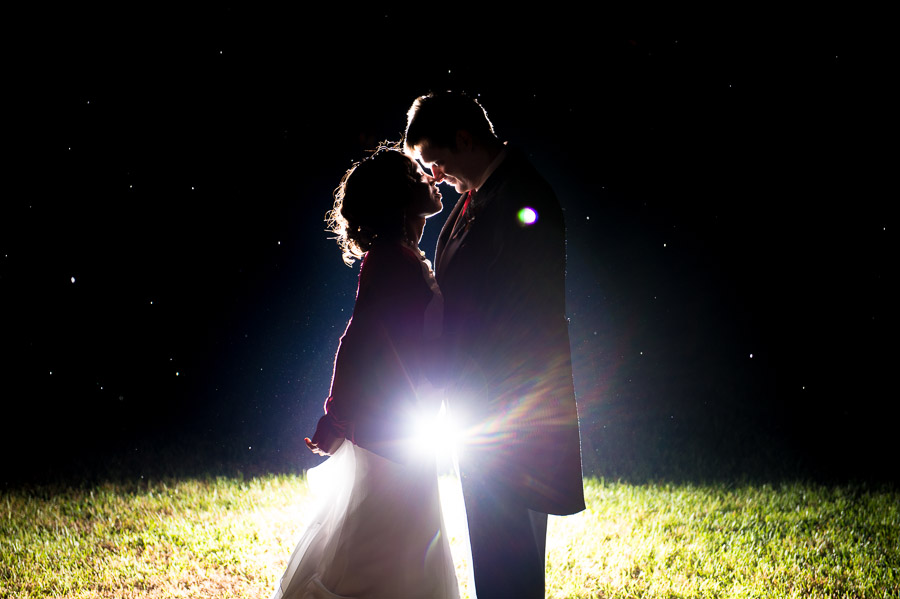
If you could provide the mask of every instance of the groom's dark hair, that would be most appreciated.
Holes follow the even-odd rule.
[[[407,152],[413,153],[415,147],[426,141],[430,146],[452,149],[456,149],[456,136],[458,131],[466,130],[476,141],[487,144],[496,143],[496,134],[485,110],[477,100],[459,92],[446,91],[437,93],[433,92],[416,98],[408,112],[407,128],[404,137],[404,146]]]

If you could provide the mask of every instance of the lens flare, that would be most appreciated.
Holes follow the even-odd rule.
[[[440,460],[449,458],[457,448],[457,433],[444,403],[441,403],[440,411],[433,415],[419,415],[414,424],[415,430],[415,447],[423,456],[435,456]]]
[[[520,223],[526,225],[530,225],[534,224],[537,220],[538,216],[535,210],[529,207],[524,207],[519,211],[517,216]]]

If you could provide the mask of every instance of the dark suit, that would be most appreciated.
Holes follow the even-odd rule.
[[[565,232],[562,211],[553,191],[522,154],[511,149],[472,199],[464,217],[459,219],[464,197],[454,206],[439,237],[435,263],[437,280],[444,296],[444,342],[451,379],[448,392],[451,413],[465,423],[465,437],[460,462],[475,564],[476,586],[480,599],[508,596],[543,596],[543,538],[515,555],[527,539],[534,511],[546,514],[570,514],[584,509],[580,448],[565,305]],[[520,222],[519,211],[527,206],[537,213],[537,221],[530,225]],[[530,591],[511,586],[521,581]],[[530,583],[525,572],[537,570]],[[467,227],[460,227],[467,215],[470,221]]]

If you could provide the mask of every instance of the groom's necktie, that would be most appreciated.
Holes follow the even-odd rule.
[[[471,222],[472,218],[466,215],[467,209],[472,198],[472,191],[470,190],[467,194],[463,207],[458,216],[454,224],[451,236],[451,239],[455,238],[468,228],[468,226]]]
[[[472,219],[470,214],[466,214],[468,211],[468,206],[472,198],[472,192],[469,191],[461,209],[453,224],[450,235],[442,251],[439,255],[435,265],[435,273],[441,273],[452,258],[459,246],[461,241],[461,235],[467,228]]]

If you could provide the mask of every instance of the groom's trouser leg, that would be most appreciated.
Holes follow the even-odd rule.
[[[464,471],[462,479],[472,553],[475,583],[478,599],[544,599],[544,581],[547,514],[535,512],[520,504],[512,493],[496,486],[485,476],[467,476]]]

